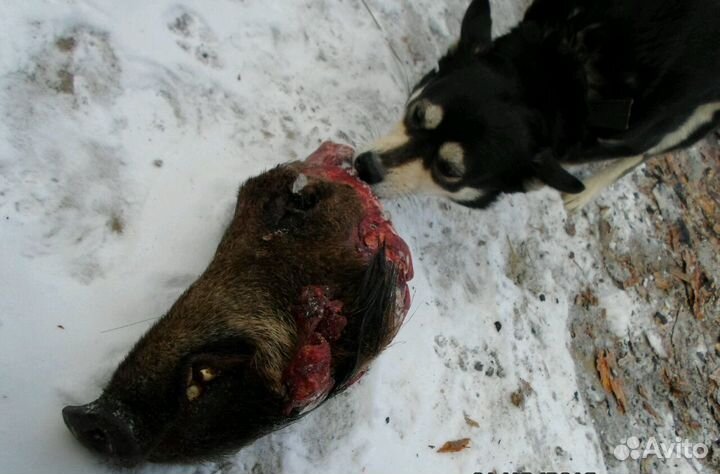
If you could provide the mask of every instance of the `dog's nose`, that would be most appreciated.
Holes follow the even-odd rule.
[[[366,152],[359,155],[354,162],[354,166],[357,171],[360,178],[361,179],[371,185],[376,184],[384,180],[384,170],[379,155],[374,152]]]
[[[140,460],[140,449],[133,435],[130,425],[115,413],[107,410],[96,402],[87,405],[79,406],[67,406],[62,411],[63,419],[73,435],[86,447],[94,452],[112,459],[122,465],[131,466],[137,464]]]

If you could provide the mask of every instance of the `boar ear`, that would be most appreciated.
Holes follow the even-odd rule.
[[[462,21],[460,41],[458,46],[462,49],[469,51],[475,54],[487,49],[491,43],[491,26],[492,24],[489,0],[473,0],[469,6]]]
[[[396,304],[398,291],[402,291],[398,286],[398,270],[392,263],[387,261],[384,248],[374,256],[363,278],[354,307],[357,308],[353,317],[359,318],[360,322],[356,356],[354,366],[348,373],[344,380],[340,380],[338,385],[342,385],[365,368],[392,340],[402,323],[402,319],[397,317]]]

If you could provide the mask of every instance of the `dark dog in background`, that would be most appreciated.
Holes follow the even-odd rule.
[[[720,0],[535,0],[520,24],[508,34],[492,41],[489,0],[473,0],[463,19],[460,40],[416,86],[407,104],[405,116],[392,133],[371,146],[370,150],[358,156],[355,165],[362,178],[373,185],[377,193],[385,197],[419,192],[440,194],[467,206],[481,208],[490,204],[500,193],[526,191],[538,181],[563,192],[567,209],[581,208],[603,189],[652,156],[692,145],[720,123]],[[611,164],[583,183],[562,167],[566,165],[613,159]]]

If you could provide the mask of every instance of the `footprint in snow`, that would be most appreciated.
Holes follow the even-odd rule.
[[[176,8],[168,15],[170,19],[167,25],[169,31],[176,36],[176,44],[183,50],[189,54],[193,55],[198,61],[207,66],[217,69],[221,69],[224,66],[215,49],[217,45],[217,39],[212,30],[200,16],[183,8]]]

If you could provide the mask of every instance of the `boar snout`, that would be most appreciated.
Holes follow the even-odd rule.
[[[79,406],[66,406],[62,411],[64,422],[76,439],[87,448],[96,453],[113,460],[117,463],[124,466],[132,466],[139,463],[142,459],[142,453],[136,432],[137,425],[130,414],[119,404],[102,398],[88,404]]]

